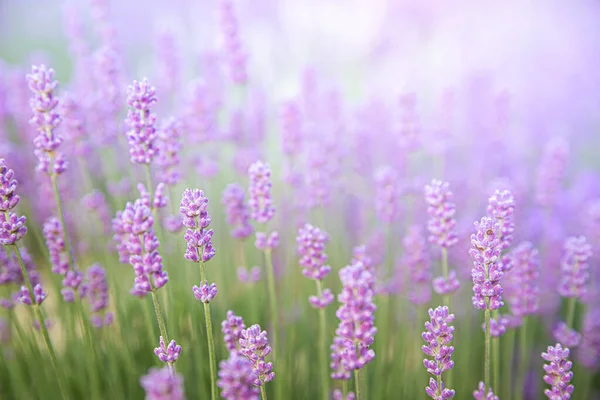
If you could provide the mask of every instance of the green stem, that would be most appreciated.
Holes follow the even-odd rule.
[[[361,400],[360,380],[360,369],[356,369],[354,370],[355,386],[355,399],[357,400]]]
[[[28,273],[21,256],[18,246],[14,243],[13,250],[18,261],[22,275],[23,275],[26,285],[29,291],[30,299],[34,313],[38,319],[43,337],[51,359],[52,364],[58,383],[62,398],[67,399],[69,398],[66,392],[62,376],[59,372],[55,351],[49,336],[39,305],[36,303],[32,285]]]
[[[263,385],[260,386],[261,398],[263,400],[267,400],[267,396],[265,386],[263,382]]]
[[[274,271],[271,254],[271,250],[265,250],[265,254],[267,267],[267,277],[270,302],[271,314],[272,321],[273,325],[273,360],[275,361],[277,358],[278,349],[279,327],[279,321],[278,314],[276,293],[275,286]]]
[[[323,400],[329,400],[329,385],[328,364],[326,348],[326,317],[324,308],[319,308],[320,318],[320,337],[319,344],[320,358],[321,378],[323,393]],[[323,297],[322,296],[322,286],[320,280],[316,280],[317,290],[319,298]]]
[[[486,328],[485,333],[485,343],[484,366],[484,382],[488,391],[491,387],[490,382],[490,363],[491,359],[490,354],[491,341],[490,322],[490,312],[489,308],[485,308],[485,324]]]
[[[347,380],[343,380],[342,383],[342,388],[343,398],[346,399],[348,392],[348,382]]]
[[[67,226],[66,226],[63,208],[60,194],[58,186],[57,177],[55,173],[50,174],[56,204],[59,217],[62,227],[63,238],[65,245],[65,250],[69,258],[69,264],[74,271],[75,265],[73,253],[71,248],[69,236],[67,232]]]
[[[447,280],[449,275],[448,258],[448,251],[446,247],[442,247],[442,271],[444,279]],[[444,300],[444,304],[450,308],[451,308],[450,297],[450,296],[446,294],[443,298]]]
[[[500,353],[500,339],[497,337],[492,338],[492,346],[493,355],[492,353],[493,367],[493,387],[498,393],[499,389],[500,365],[499,359]]]
[[[207,340],[208,346],[209,356],[211,384],[211,396],[212,400],[216,400],[218,396],[216,384],[216,365],[215,348],[213,335],[212,328],[212,323],[211,318],[210,307],[209,303],[202,303],[204,304],[206,331],[207,329]],[[205,281],[208,286],[206,278],[204,263],[201,258],[199,263],[201,275],[201,286]]]
[[[578,300],[574,297],[568,299],[567,320],[566,320],[568,328],[574,329],[575,316],[577,301]]]
[[[504,390],[504,394],[502,398],[510,398],[511,393],[511,389],[513,386],[512,378],[513,372],[512,370],[513,366],[514,344],[515,342],[515,329],[510,329],[505,336],[505,348],[508,350],[504,353],[505,355],[505,361],[503,374]]]
[[[519,330],[519,351],[520,359],[518,364],[517,379],[517,383],[515,386],[515,394],[514,398],[517,400],[522,400],[524,392],[524,382],[525,376],[527,372],[527,361],[528,359],[526,351],[527,345],[527,317],[524,317],[522,326]]]

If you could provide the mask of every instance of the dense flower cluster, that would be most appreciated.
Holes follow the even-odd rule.
[[[105,270],[98,264],[92,264],[86,271],[86,278],[82,287],[82,294],[84,294],[90,305],[90,310],[92,314],[91,320],[93,325],[98,328],[109,325],[113,322],[114,317],[112,312],[107,311],[109,298],[107,279]]]
[[[176,185],[181,179],[181,173],[179,169],[181,148],[180,135],[181,126],[178,120],[174,118],[169,118],[158,132],[158,145],[159,151],[157,161],[157,165],[161,168],[157,169],[158,179],[168,185]]]
[[[376,184],[375,203],[375,212],[379,220],[385,224],[391,224],[396,220],[399,210],[399,205],[398,174],[393,168],[385,166],[387,167],[380,167],[375,173],[374,179]]]
[[[511,307],[512,313],[518,317],[522,317],[536,313],[539,306],[539,253],[530,242],[522,242],[511,251],[510,256],[514,268],[508,276],[508,286],[506,298]]]
[[[452,201],[452,194],[448,182],[444,182],[437,180],[433,180],[430,185],[425,185],[425,200],[428,206],[427,210],[430,218],[427,226],[430,234],[429,241],[443,247],[447,248],[452,246],[457,243],[458,239],[455,231],[456,221],[454,217],[456,209],[455,205]]]
[[[171,340],[167,346],[162,336],[160,336],[159,343],[159,347],[155,348],[154,352],[161,362],[171,364],[177,361],[182,350],[181,346],[177,345],[176,340]]]
[[[487,394],[485,390],[486,388],[484,382],[480,382],[478,386],[478,390],[473,392],[473,396],[475,400],[499,400],[499,397],[495,395],[494,394],[491,388],[488,389]]]
[[[20,198],[16,191],[19,182],[15,179],[14,171],[7,166],[4,158],[0,158],[0,244],[5,245],[13,245],[25,235],[27,231],[25,224],[26,220],[26,216],[19,216],[11,211],[19,203]]]
[[[589,278],[589,266],[588,262],[592,254],[591,247],[583,235],[578,237],[571,237],[566,240],[564,246],[564,255],[561,262],[561,279],[558,290],[561,296],[572,298],[584,298],[587,292],[587,285]]]
[[[222,331],[224,336],[224,340],[226,348],[231,352],[239,350],[239,341],[242,336],[242,331],[246,330],[246,327],[243,321],[242,317],[235,315],[230,309],[227,313],[227,317],[222,323]]]
[[[473,287],[474,296],[472,298],[473,304],[476,309],[485,310],[485,309],[496,310],[503,306],[502,296],[503,290],[499,282],[503,275],[502,269],[499,265],[498,261],[501,251],[500,241],[498,237],[499,227],[498,223],[491,218],[487,217],[483,217],[479,222],[475,222],[476,233],[471,235],[471,242],[473,247],[469,252],[473,260],[474,269],[472,269]]]
[[[570,352],[568,348],[564,348],[558,343],[554,346],[549,346],[547,352],[542,353],[542,358],[549,363],[544,365],[545,374],[543,380],[553,388],[546,389],[544,393],[551,400],[557,400],[570,399],[575,387],[569,382],[573,379],[572,362],[568,360]]]
[[[219,378],[216,385],[221,388],[221,396],[227,400],[237,400],[241,399],[250,400],[258,400],[260,396],[260,390],[255,384],[258,378],[254,369],[248,358],[243,357],[236,353],[232,353],[227,360],[221,361],[219,365],[220,369],[218,374]]]
[[[151,112],[151,107],[156,103],[155,88],[144,79],[141,82],[135,81],[127,88],[127,103],[131,108],[128,112],[125,122],[129,129],[127,133],[127,137],[130,148],[129,151],[130,158],[132,163],[143,164],[150,164],[158,152],[158,148],[155,142],[158,136],[155,126],[156,119],[156,115]]]
[[[404,251],[401,265],[401,270],[397,273],[401,273],[407,266],[410,277],[410,284],[408,290],[408,297],[411,302],[416,305],[427,304],[431,298],[431,265],[427,250],[426,243],[420,226],[415,225],[410,227],[403,240]]]
[[[502,251],[506,250],[512,242],[515,226],[514,228],[513,216],[515,205],[514,197],[511,191],[507,190],[502,191],[496,190],[494,194],[489,198],[487,210],[489,216],[495,219],[499,226],[499,233],[500,247]]]
[[[0,250],[0,286],[5,286],[14,285],[20,290],[20,287],[25,284],[25,281],[16,256],[12,252],[8,253]],[[40,283],[40,277],[35,268],[36,268],[35,264],[27,251],[24,247],[20,247],[20,254],[31,283],[34,287]],[[13,308],[15,304],[15,300],[18,300],[20,296],[20,291],[12,292],[11,298],[0,298],[0,306],[7,309]]]
[[[320,229],[309,224],[305,224],[303,227],[299,228],[296,240],[297,246],[297,251],[300,258],[299,263],[302,268],[302,272],[305,277],[319,281],[323,281],[332,269],[329,265],[325,265],[327,258],[324,250],[325,246],[329,239],[326,233]],[[330,289],[325,289],[317,296],[310,296],[309,301],[314,308],[324,308],[333,301],[334,297]]]
[[[342,376],[345,374],[339,370],[346,371],[346,377],[353,370],[361,369],[375,358],[375,351],[369,347],[373,344],[377,329],[374,325],[374,315],[376,308],[374,301],[374,278],[361,262],[343,267],[339,272],[343,287],[342,291],[338,296],[338,301],[342,303],[335,314],[340,321],[335,333],[334,346],[332,346],[332,362],[331,366],[335,375]]]
[[[552,334],[555,340],[561,343],[565,346],[572,348],[576,347],[580,344],[581,336],[576,330],[570,328],[565,322],[559,321],[552,330]]]
[[[275,211],[271,194],[272,183],[271,180],[271,171],[269,165],[264,163],[261,161],[257,161],[251,165],[248,171],[250,179],[249,192],[249,205],[252,219],[260,223],[267,223],[273,218]]]
[[[146,394],[146,400],[184,400],[183,384],[183,380],[179,375],[172,373],[168,367],[161,368],[163,369],[152,368],[147,375],[145,375],[140,379],[140,383]]]
[[[187,228],[185,235],[185,239],[187,243],[187,249],[185,254],[185,258],[193,262],[206,262],[213,258],[215,254],[215,249],[213,248],[211,240],[214,232],[212,229],[207,229],[212,220],[207,210],[208,204],[208,198],[204,196],[204,191],[197,189],[186,189],[183,194],[180,206],[180,212],[183,217],[183,223]]]
[[[422,346],[422,351],[432,359],[424,359],[423,362],[427,372],[439,378],[444,371],[448,371],[455,365],[451,358],[454,350],[454,346],[448,346],[453,338],[454,332],[454,328],[451,324],[454,319],[454,314],[450,314],[447,306],[440,306],[435,309],[429,309],[430,321],[425,322],[426,331],[422,333],[422,337],[426,344]],[[435,400],[441,399],[446,400],[454,397],[455,391],[444,387],[443,382],[440,388],[434,379],[430,377],[430,385],[425,390],[428,395]]]
[[[260,386],[272,380],[275,375],[272,370],[273,366],[272,362],[266,362],[264,358],[271,353],[271,348],[268,343],[267,335],[267,331],[261,331],[260,325],[252,325],[251,327],[242,330],[239,342],[240,347],[239,352],[250,361],[255,374],[254,385]]]
[[[244,239],[251,235],[253,231],[249,218],[249,212],[248,207],[245,202],[245,194],[243,189],[240,185],[233,183],[227,186],[223,193],[221,202],[225,207],[227,223],[232,226],[231,235],[233,238],[240,239]]]

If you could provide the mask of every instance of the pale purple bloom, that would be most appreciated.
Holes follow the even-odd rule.
[[[569,156],[569,144],[564,138],[554,138],[546,143],[538,169],[536,183],[536,200],[541,206],[548,207],[553,206],[561,189],[562,181],[565,175]]]
[[[165,345],[165,342],[162,336],[160,336],[159,343],[159,347],[155,348],[154,352],[161,362],[172,364],[177,361],[182,349],[181,346],[177,345],[175,340],[171,340],[168,345]]]
[[[248,79],[246,70],[247,56],[242,45],[239,33],[239,23],[235,12],[233,0],[220,0],[219,5],[219,9],[221,28],[223,34],[225,54],[228,60],[231,80],[238,85],[242,85],[246,84]]]
[[[230,309],[227,313],[227,318],[223,321],[221,325],[224,336],[224,342],[227,349],[231,352],[238,351],[240,345],[239,341],[242,337],[242,331],[246,329],[246,327],[243,321],[242,317],[235,315]]]
[[[590,308],[587,312],[584,318],[582,332],[583,334],[581,344],[578,350],[578,358],[582,365],[590,369],[596,369],[600,360],[600,308]]]
[[[254,383],[257,387],[262,385],[274,379],[275,374],[272,370],[272,362],[266,362],[264,358],[271,353],[271,348],[268,343],[267,332],[261,330],[260,326],[255,324],[248,328],[241,331],[241,338],[239,339],[240,353],[248,359],[251,363],[256,376]]]
[[[447,400],[453,398],[455,394],[455,390],[446,388],[444,382],[442,382],[440,387],[438,387],[436,380],[430,377],[429,386],[425,386],[425,391],[428,396],[435,400]]]
[[[71,151],[74,156],[79,157],[85,157],[89,156],[90,150],[83,118],[83,114],[78,101],[75,100],[71,95],[65,94],[62,99],[61,113],[63,118],[63,124],[62,124],[65,140],[66,138],[65,144]]]
[[[45,172],[49,174],[61,174],[66,170],[67,164],[63,154],[57,151],[62,142],[62,138],[57,134],[56,129],[61,124],[61,118],[57,111],[58,99],[54,96],[54,92],[58,86],[58,82],[54,80],[54,69],[48,69],[44,64],[39,66],[32,66],[32,73],[27,75],[28,86],[33,95],[30,101],[30,106],[33,112],[33,116],[30,121],[31,125],[35,128],[38,134],[34,140],[35,153],[39,161],[37,169]]]
[[[437,180],[433,180],[430,185],[425,185],[425,199],[428,206],[429,222],[428,220],[429,241],[446,248],[453,246],[458,241],[455,229],[456,225],[456,221],[454,217],[456,208],[455,204],[452,201],[452,193],[450,190],[449,183]]]
[[[498,319],[490,318],[490,333],[491,337],[499,337],[503,335],[506,331],[509,326],[510,319],[503,315],[500,315]],[[486,331],[486,326],[485,322],[481,325],[484,332]]]
[[[277,231],[274,231],[269,234],[262,232],[255,232],[255,247],[260,250],[264,251],[268,250],[272,250],[279,245],[279,235]]]
[[[173,33],[169,31],[165,31],[160,34],[157,40],[157,52],[160,71],[159,72],[161,87],[164,92],[174,96],[176,91],[179,87],[180,75],[180,66],[177,47]]]
[[[491,388],[488,388],[487,394],[485,390],[486,388],[484,382],[479,382],[478,389],[478,390],[473,392],[473,396],[475,400],[499,400],[499,397],[495,395],[494,394]]]
[[[551,400],[561,400],[570,399],[575,387],[569,382],[573,379],[572,362],[568,360],[570,352],[568,348],[563,348],[561,344],[557,343],[554,347],[549,346],[547,352],[542,353],[542,358],[549,363],[544,365],[545,374],[543,378],[546,383],[553,387],[544,391],[545,395]]]
[[[282,149],[285,154],[291,157],[293,157],[301,152],[302,136],[302,117],[296,100],[290,100],[283,105],[281,115],[281,135]]]
[[[451,324],[454,320],[454,314],[450,314],[447,306],[440,306],[435,309],[429,309],[430,321],[425,322],[426,331],[422,333],[422,337],[426,344],[422,346],[423,352],[433,359],[424,359],[423,362],[427,372],[435,376],[439,376],[445,371],[449,371],[454,365],[454,361],[450,360],[455,347],[447,345],[453,340],[454,328]]]
[[[247,284],[251,284],[255,283],[259,281],[261,277],[261,268],[258,266],[254,266],[249,271],[244,267],[238,267],[237,272],[238,279],[243,283]]]
[[[183,218],[183,223],[187,228],[185,235],[185,239],[187,243],[185,258],[193,262],[204,262],[208,261],[214,257],[215,253],[211,240],[214,232],[212,229],[207,229],[212,220],[207,210],[208,204],[208,198],[204,196],[203,191],[198,189],[186,189],[183,194],[180,206],[180,212]]]
[[[318,228],[306,223],[303,228],[299,228],[296,240],[297,246],[297,252],[300,257],[299,263],[302,268],[302,272],[305,277],[316,280],[322,280],[331,272],[331,267],[325,264],[327,260],[327,256],[324,250],[329,238],[327,234]]]
[[[37,284],[33,289],[33,295],[35,303],[40,306],[47,296],[47,293],[43,291],[41,284]],[[20,300],[23,304],[28,305],[32,305],[31,295],[27,287],[21,286],[20,296]]]
[[[399,208],[398,174],[392,167],[380,167],[375,173],[374,179],[376,184],[375,203],[375,212],[378,219],[385,224],[391,224],[397,219]]]
[[[81,290],[85,295],[90,304],[90,310],[92,313],[92,322],[95,327],[99,328],[104,325],[108,325],[112,320],[111,312],[107,312],[109,296],[106,274],[105,270],[98,264],[93,264],[87,269],[85,282]],[[101,318],[103,314],[105,318]]]
[[[14,213],[10,211],[19,203],[20,198],[16,191],[19,182],[14,178],[14,171],[6,166],[5,159],[0,158],[0,244],[5,245],[13,245],[25,235],[27,231],[25,224],[26,220],[26,216],[18,216]]]
[[[538,311],[539,305],[539,288],[538,284],[539,276],[539,253],[530,242],[522,242],[513,249],[509,256],[512,261],[513,269],[511,273],[507,275],[508,284],[506,298],[511,307],[513,315],[521,317],[534,314]],[[501,258],[506,259],[506,255]]]
[[[514,230],[513,216],[515,205],[515,200],[511,191],[507,190],[502,191],[496,190],[494,194],[489,198],[487,210],[489,216],[495,219],[500,226],[499,231],[499,237],[501,250],[506,250],[512,242]]]
[[[563,321],[559,321],[552,330],[552,334],[554,338],[558,342],[562,343],[564,346],[572,348],[578,346],[581,340],[581,336],[576,330],[572,329]]]
[[[170,186],[176,185],[181,179],[181,173],[179,169],[180,159],[180,154],[182,147],[180,136],[181,125],[178,120],[174,118],[170,118],[163,125],[158,134],[158,143],[159,151],[156,164],[160,167],[157,170],[159,180]]]
[[[146,395],[146,400],[184,400],[183,383],[183,379],[175,373],[171,373],[170,368],[166,366],[161,369],[153,368],[150,369],[148,374],[140,378],[140,383],[144,390]]]
[[[333,392],[333,400],[355,400],[355,396],[354,392],[349,392],[346,397],[345,397],[340,389],[335,389]]]
[[[151,107],[156,103],[155,88],[144,79],[142,82],[135,81],[127,88],[127,104],[132,108],[128,110],[127,118],[124,120],[128,127],[127,137],[130,148],[129,153],[131,162],[139,164],[150,164],[158,152],[155,142],[158,136],[155,126],[156,119],[156,115],[151,113]]]
[[[260,223],[267,223],[273,218],[275,211],[271,195],[272,182],[271,181],[271,171],[269,165],[264,163],[261,161],[255,161],[249,168],[248,172],[250,177],[249,194],[249,205],[252,219]]]
[[[459,289],[460,285],[457,275],[455,270],[451,270],[448,275],[448,279],[441,276],[434,278],[432,282],[432,286],[434,290],[437,294],[444,295],[449,295],[455,292]]]
[[[589,266],[588,262],[592,254],[590,245],[583,235],[578,237],[571,237],[566,240],[564,246],[564,255],[561,261],[561,279],[558,289],[559,294],[564,297],[575,298],[584,298],[587,292],[587,285],[589,278]]]
[[[409,287],[408,299],[414,304],[427,304],[431,298],[431,265],[427,250],[426,244],[421,227],[416,225],[410,227],[403,240],[404,251],[402,261],[400,265],[403,268],[396,272],[398,276],[404,273],[403,269],[407,266],[411,283]]]
[[[217,385],[221,390],[221,395],[223,399],[230,400],[258,400],[260,397],[260,389],[254,384],[257,379],[256,373],[248,359],[237,354],[238,353],[232,353],[227,360],[221,361],[219,365],[220,369],[218,374],[219,378]]]
[[[352,372],[345,368],[343,361],[343,356],[346,352],[350,352],[354,351],[352,342],[338,336],[333,338],[333,343],[330,347],[331,353],[331,360],[330,367],[333,371],[331,374],[331,378],[339,380],[349,380]]]
[[[473,304],[476,309],[485,310],[485,309],[496,310],[503,306],[502,297],[503,289],[499,282],[503,275],[503,271],[499,266],[498,260],[501,252],[500,242],[498,236],[499,228],[499,224],[489,217],[483,217],[479,222],[475,222],[476,233],[471,235],[471,242],[474,247],[468,251],[473,259],[474,268],[472,269],[473,287],[474,296],[472,298]]]
[[[97,137],[96,141],[102,145],[113,145],[119,131],[116,120],[122,108],[122,94],[119,64],[119,58],[117,53],[112,46],[102,46],[94,55],[94,69],[97,86],[97,97],[94,106],[94,112],[90,113],[93,133]]]
[[[243,189],[240,185],[233,183],[227,186],[223,193],[221,202],[225,207],[227,222],[232,227],[231,234],[232,237],[238,239],[244,239],[251,235],[253,231],[253,228],[250,223],[249,209],[245,202],[245,194]]]
[[[309,303],[315,308],[319,308],[321,309],[326,307],[333,302],[334,298],[334,296],[331,290],[329,289],[323,289],[321,296],[309,296]]]
[[[209,285],[207,281],[203,281],[199,287],[195,285],[192,287],[193,293],[196,299],[204,303],[208,303],[217,295],[218,291],[215,282]]]

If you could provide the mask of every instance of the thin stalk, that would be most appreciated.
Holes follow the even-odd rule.
[[[265,255],[267,267],[267,277],[270,302],[271,314],[274,335],[273,336],[273,360],[277,359],[278,348],[279,328],[279,321],[278,314],[276,293],[275,286],[274,271],[271,254],[271,250],[265,250]]]
[[[261,395],[261,399],[263,400],[267,400],[267,396],[265,387],[264,382],[260,387]]]
[[[355,386],[355,399],[357,400],[361,400],[360,378],[360,369],[356,369],[354,370]]]
[[[514,398],[517,400],[523,400],[524,381],[527,370],[527,363],[528,359],[526,351],[527,345],[527,317],[524,317],[522,326],[519,330],[519,350],[520,360],[518,364],[517,379],[517,383],[515,386],[515,394]]]
[[[320,358],[321,378],[323,393],[323,400],[329,400],[329,389],[330,385],[328,373],[328,367],[326,347],[326,317],[324,308],[319,308],[320,318],[320,333],[319,348]],[[322,296],[322,286],[320,280],[316,280],[317,290],[319,298],[323,297]]]
[[[575,316],[577,301],[578,300],[574,297],[568,299],[567,320],[566,320],[568,328],[574,329]]]
[[[492,338],[492,348],[493,370],[493,387],[497,392],[499,391],[500,375],[500,337]]]
[[[212,400],[216,400],[218,396],[216,384],[216,361],[214,340],[213,336],[211,316],[209,303],[203,303],[204,307],[205,321],[207,333],[207,337],[209,356],[210,367],[211,387],[211,396]],[[208,283],[205,272],[204,263],[201,258],[199,263],[200,267],[201,277],[201,284],[206,281],[206,285]]]
[[[443,277],[447,280],[448,278],[449,273],[448,260],[448,251],[446,247],[442,247],[442,261],[441,259]],[[444,298],[444,304],[450,308],[451,308],[450,297],[449,295],[444,295],[443,300]]]
[[[151,288],[151,295],[157,320],[161,336],[164,338],[165,343],[169,343],[168,335],[167,334],[167,330],[163,320],[162,315],[160,304],[157,293],[152,280],[150,280]]]
[[[514,349],[515,337],[516,329],[510,329],[505,336],[505,348],[508,350],[504,352],[505,357],[504,358],[503,383],[504,381],[503,390],[503,398],[509,398],[511,394],[510,392],[513,385],[512,379],[513,371],[512,372],[513,364]]]
[[[57,177],[55,173],[50,174],[55,200],[60,221],[62,225],[63,234],[63,238],[65,245],[65,249],[68,255],[69,259],[69,264],[74,270],[75,266],[74,258],[70,242],[69,236],[67,232],[67,226],[65,220],[63,208],[60,194],[58,186]]]
[[[347,380],[343,380],[342,383],[342,388],[343,398],[345,399],[347,397],[348,391],[348,382]]]
[[[13,250],[17,259],[27,287],[29,291],[30,299],[34,313],[38,319],[43,337],[51,359],[52,364],[57,380],[61,394],[63,399],[68,399],[69,397],[66,393],[62,376],[59,372],[55,351],[49,336],[39,305],[36,303],[32,285],[29,276],[22,259],[18,246],[14,243]]]
[[[490,382],[490,367],[491,357],[490,353],[491,347],[490,316],[490,312],[489,308],[485,308],[485,323],[486,327],[485,336],[485,343],[484,366],[484,382],[488,391],[491,387]]]

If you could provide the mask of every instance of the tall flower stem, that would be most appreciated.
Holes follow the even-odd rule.
[[[323,393],[323,400],[329,400],[329,389],[330,385],[328,373],[328,362],[326,348],[326,331],[326,321],[325,308],[319,308],[320,320],[319,350],[320,358],[320,371]],[[319,298],[322,298],[322,285],[320,280],[316,280],[317,290]]]
[[[503,398],[510,398],[513,385],[512,379],[513,373],[512,369],[513,367],[514,345],[515,343],[515,329],[510,329],[505,336],[506,338],[504,346],[508,350],[504,352],[505,356],[504,362],[505,361],[503,373],[504,391]]]
[[[442,247],[442,258],[441,262],[442,266],[442,271],[444,279],[447,280],[448,278],[449,273],[448,268],[449,270],[448,263],[448,251],[446,247]],[[446,294],[446,295],[443,296],[444,304],[449,308],[451,308],[450,300],[450,296]]]
[[[491,348],[491,337],[490,316],[490,312],[489,308],[485,308],[485,324],[486,328],[485,333],[485,342],[484,365],[484,382],[488,391],[491,386],[490,377],[490,368],[491,356],[490,352]]]
[[[13,245],[13,250],[18,261],[22,275],[23,275],[26,285],[29,291],[30,299],[34,313],[38,320],[40,325],[40,331],[41,331],[47,348],[50,355],[51,361],[57,381],[61,395],[63,399],[68,399],[69,397],[66,393],[65,387],[62,376],[59,372],[55,351],[49,336],[47,328],[39,306],[35,300],[33,289],[28,273],[26,269],[19,249],[17,245]]]
[[[361,400],[361,396],[360,379],[360,369],[356,369],[354,370],[355,386],[355,396],[356,400]]]
[[[261,398],[261,400],[267,400],[267,396],[265,386],[264,384],[260,386]]]
[[[279,347],[278,348],[279,330],[279,321],[278,314],[276,293],[275,286],[274,269],[273,267],[271,250],[267,249],[264,253],[265,253],[267,272],[267,276],[269,296],[274,335],[273,338],[273,359],[276,360]]]
[[[567,317],[566,322],[568,327],[574,330],[575,315],[577,300],[574,296],[568,299]]]
[[[204,307],[205,321],[207,333],[207,341],[208,345],[210,369],[211,385],[211,396],[212,400],[216,400],[218,396],[216,384],[216,361],[214,340],[213,336],[211,316],[209,303],[204,302]],[[204,262],[203,263],[202,258],[199,262],[201,277],[201,283],[206,281],[206,278]],[[262,392],[262,386],[261,389]]]
[[[50,176],[54,194],[57,209],[62,226],[63,230],[63,239],[65,243],[65,249],[68,255],[71,268],[75,268],[74,258],[67,230],[61,198],[57,180],[57,175],[53,173]]]
[[[519,351],[520,359],[518,364],[517,379],[517,383],[515,386],[515,393],[514,398],[517,400],[522,400],[523,398],[525,374],[526,374],[528,365],[528,357],[526,352],[527,346],[527,317],[524,317],[522,326],[519,330]]]
[[[496,337],[491,339],[492,343],[493,377],[493,387],[497,391],[499,390],[500,362],[500,338]]]

